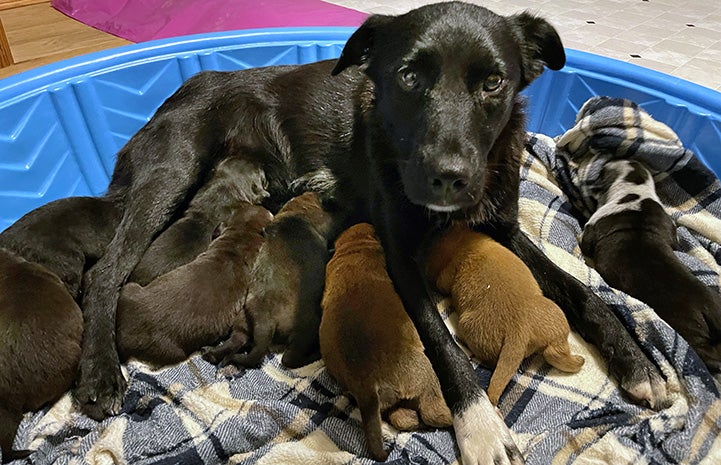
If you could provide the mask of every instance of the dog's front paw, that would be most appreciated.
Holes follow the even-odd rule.
[[[119,413],[127,384],[122,372],[117,355],[114,351],[113,354],[103,357],[86,358],[80,362],[80,370],[77,385],[73,392],[74,399],[79,409],[86,415],[98,421],[110,415],[115,415]]]
[[[488,399],[484,392],[481,397],[477,399],[460,414],[454,415],[453,422],[456,439],[461,455],[463,465],[521,465],[525,463],[523,457],[511,436],[510,431]]]
[[[647,406],[655,410],[660,410],[668,407],[671,401],[667,391],[666,382],[657,369],[639,348],[636,355],[628,355],[622,359],[613,360],[608,364],[611,374],[618,379],[621,387],[633,401]]]

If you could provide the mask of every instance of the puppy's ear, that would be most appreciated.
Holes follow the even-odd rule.
[[[554,27],[544,19],[533,15],[528,12],[524,12],[510,17],[516,26],[522,38],[522,49],[523,71],[522,86],[525,87],[542,74],[544,65],[553,70],[560,70],[565,65],[566,57],[563,45]]]
[[[346,43],[336,64],[330,75],[335,76],[350,66],[364,64],[368,60],[370,51],[374,43],[374,38],[378,28],[390,22],[393,16],[381,15],[372,15],[353,33]]]

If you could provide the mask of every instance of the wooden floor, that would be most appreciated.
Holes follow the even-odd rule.
[[[38,66],[74,56],[131,43],[125,40],[92,28],[66,16],[53,8],[49,1],[37,0],[0,0],[0,79]]]

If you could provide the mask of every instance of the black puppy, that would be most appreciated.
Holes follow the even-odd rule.
[[[346,224],[369,220],[375,227],[386,251],[388,270],[425,346],[453,414],[457,441],[465,464],[518,462],[522,460],[506,427],[480,387],[467,357],[453,342],[430,297],[415,258],[428,233],[451,219],[466,221],[489,234],[520,256],[533,272],[545,294],[566,312],[569,322],[585,337],[598,345],[625,391],[656,406],[665,401],[665,382],[610,309],[587,288],[552,263],[521,232],[517,221],[520,160],[525,137],[524,120],[519,92],[541,73],[545,65],[557,70],[565,64],[565,52],[555,30],[544,20],[526,13],[504,17],[476,5],[454,2],[427,5],[400,16],[371,16],[349,39],[339,60],[297,66],[261,68],[229,73],[207,72],[191,78],[159,108],[155,115],[120,151],[108,192],[125,199],[123,220],[102,259],[85,276],[84,311],[89,321],[83,343],[80,380],[75,395],[88,414],[97,417],[118,411],[124,387],[112,331],[119,288],[141,258],[154,236],[166,226],[217,160],[232,155],[250,157],[263,165],[272,199],[287,200],[290,182],[304,176],[348,210]]]
[[[10,449],[23,412],[37,410],[45,404],[54,402],[71,387],[77,373],[77,365],[80,358],[83,317],[76,302],[84,270],[90,267],[104,252],[120,220],[121,212],[110,198],[72,197],[51,202],[27,214],[0,234],[0,337],[0,446],[4,461],[24,455]]]
[[[231,335],[218,346],[207,350],[203,357],[212,363],[229,364],[246,367],[258,365],[274,343],[281,349],[285,348],[281,363],[291,368],[297,368],[320,358],[318,331],[321,319],[321,301],[325,279],[325,267],[330,255],[326,238],[333,223],[333,216],[323,209],[317,194],[307,192],[288,201],[264,230],[265,241],[261,247],[253,267],[243,308],[247,319],[237,319]],[[251,349],[246,353],[240,353],[242,349]]]
[[[721,295],[696,278],[674,253],[677,242],[676,226],[659,201],[651,174],[641,162],[628,160],[614,160],[605,164],[597,184],[591,188],[597,193],[598,208],[585,225],[581,240],[581,251],[593,260],[595,268],[608,284],[648,304],[660,317],[681,334],[696,351],[715,375],[721,374]]]
[[[182,217],[173,223],[154,240],[130,276],[128,280],[144,286],[157,277],[190,262],[207,249],[219,224],[230,217],[233,205],[240,201],[255,204],[259,203],[269,195],[265,189],[265,176],[260,166],[234,156],[220,162],[207,182],[192,199]]]

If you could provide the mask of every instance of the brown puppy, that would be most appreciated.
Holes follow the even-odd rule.
[[[517,256],[487,235],[471,231],[466,225],[456,224],[447,230],[431,247],[428,253],[426,268],[428,275],[442,293],[451,295],[454,307],[459,313],[458,333],[475,356],[486,366],[495,367],[488,390],[489,399],[495,405],[524,358],[541,350],[548,363],[565,372],[578,372],[584,363],[583,357],[571,354],[568,342],[569,325],[561,309],[554,303],[543,296],[541,289],[528,268]]]
[[[249,332],[246,319],[239,319],[229,338],[218,346],[207,350],[204,356],[208,361],[222,365],[257,366],[269,350],[280,350],[287,345],[282,360],[283,364],[293,369],[319,359],[318,328],[320,321],[320,305],[325,279],[325,267],[329,257],[327,237],[332,226],[333,216],[324,210],[316,193],[308,192],[288,201],[264,230],[265,242],[262,246],[255,262],[244,308],[252,327]],[[253,341],[248,353],[238,353],[244,349],[248,349],[251,336]],[[271,348],[273,342],[280,346]]]
[[[262,228],[272,220],[272,215],[263,207],[241,202],[233,211],[221,234],[210,245],[207,251],[199,255],[196,259],[157,278],[143,288],[137,283],[128,283],[121,290],[117,322],[117,347],[122,360],[134,357],[156,365],[164,365],[178,363],[206,345],[215,343],[228,333],[236,319],[243,318],[242,309],[252,265],[263,240]]]
[[[157,277],[190,262],[207,249],[219,224],[228,218],[234,206],[240,201],[258,204],[269,195],[265,190],[266,182],[265,175],[261,167],[250,161],[235,157],[231,157],[221,161],[214,170],[210,178],[198,191],[190,202],[182,217],[173,223],[156,238],[152,242],[127,280],[144,286]]]
[[[352,227],[341,234],[335,244],[335,252],[326,268],[326,285],[322,302],[323,313],[320,329],[320,348],[328,371],[357,400],[370,453],[375,460],[385,460],[389,453],[384,449],[381,428],[381,413],[388,414],[388,420],[399,430],[417,429],[422,423],[435,427],[446,427],[452,424],[451,414],[442,396],[438,380],[426,356],[420,339],[400,300],[388,275],[383,251],[371,225],[362,223]]]
[[[55,401],[70,388],[77,372],[77,365],[80,358],[83,318],[80,309],[61,280],[44,266],[30,262],[5,249],[0,249],[0,445],[4,461],[27,455],[26,451],[11,451],[16,431],[24,412],[38,410],[45,404]]]

